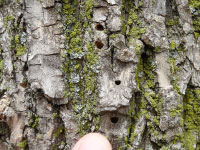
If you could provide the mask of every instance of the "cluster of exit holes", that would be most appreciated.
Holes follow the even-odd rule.
[[[98,49],[99,49],[103,48],[104,44],[99,40],[95,41],[95,44]],[[104,28],[101,24],[97,24],[95,28],[95,29],[99,31],[103,31],[104,29]],[[113,124],[117,123],[119,119],[118,117],[111,117],[110,120]],[[115,83],[116,85],[120,85],[121,83],[121,81],[120,80],[116,80]]]
[[[104,44],[99,40],[95,41],[95,44],[98,49],[99,49],[103,48]],[[95,28],[95,29],[99,31],[103,31],[104,29],[104,27],[99,23],[98,23]],[[118,122],[119,118],[117,117],[111,117],[110,120],[113,124],[116,124]],[[120,85],[121,83],[121,81],[120,80],[116,80],[115,83],[116,85]]]
[[[104,44],[98,39],[99,40],[95,41],[95,44],[98,49],[102,49],[104,46]],[[104,29],[104,27],[99,23],[98,23],[95,28],[95,29],[99,31],[103,31]]]

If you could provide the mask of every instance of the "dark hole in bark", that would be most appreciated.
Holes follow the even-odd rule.
[[[100,49],[103,48],[104,45],[101,41],[97,40],[99,41],[95,41],[95,43],[96,47]]]
[[[28,71],[28,64],[26,62],[23,68],[24,71]]]
[[[141,57],[142,59],[142,60],[146,61],[148,57],[146,53],[142,53]]]
[[[104,28],[101,24],[97,24],[96,26],[96,30],[103,31],[104,29]]]
[[[25,88],[29,85],[28,84],[27,82],[24,82],[20,83],[21,88],[22,87]]]
[[[114,122],[114,124],[118,122],[119,118],[118,120],[118,117],[111,117],[110,119],[113,124]]]
[[[120,80],[116,80],[115,83],[116,85],[120,85],[121,83],[121,81]]]

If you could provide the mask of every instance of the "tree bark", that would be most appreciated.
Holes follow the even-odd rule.
[[[12,149],[43,150],[55,150],[59,149],[70,150],[80,137],[89,132],[99,132],[107,136],[113,146],[113,150],[200,150],[200,144],[200,25],[200,2],[195,0],[63,0],[0,0],[0,69],[1,73],[0,100],[0,150]]]

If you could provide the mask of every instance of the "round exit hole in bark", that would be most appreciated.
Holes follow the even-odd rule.
[[[121,81],[120,80],[116,80],[115,83],[116,85],[120,85],[121,83]]]
[[[24,88],[28,87],[28,83],[27,82],[23,82],[19,84],[21,85],[20,86]]]
[[[95,28],[95,29],[99,31],[103,31],[104,29],[104,28],[101,24],[97,24]]]
[[[96,43],[95,44],[98,49],[99,49],[103,48],[104,44],[99,40],[94,42]]]
[[[111,117],[110,119],[113,124],[114,122],[114,124],[118,122],[119,118],[118,120],[118,117]]]

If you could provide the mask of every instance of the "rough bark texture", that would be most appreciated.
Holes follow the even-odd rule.
[[[29,150],[70,150],[77,140],[83,135],[89,132],[100,132],[107,136],[113,145],[113,150],[200,150],[200,4],[199,0],[64,0],[0,0],[0,93],[0,150],[18,150],[22,149]]]

